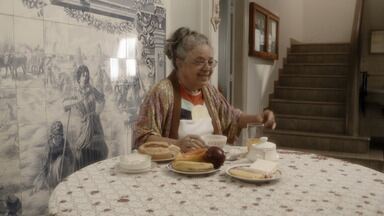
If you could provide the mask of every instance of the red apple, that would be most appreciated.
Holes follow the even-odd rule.
[[[215,146],[210,146],[212,147],[209,147],[203,158],[204,160],[205,161],[213,164],[215,169],[217,169],[222,166],[225,160],[225,155],[224,151],[220,148]]]

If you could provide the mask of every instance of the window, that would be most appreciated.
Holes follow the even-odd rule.
[[[121,78],[128,78],[128,79],[135,76],[137,71],[136,66],[136,55],[135,57],[136,49],[136,38],[131,37],[133,38],[124,38],[120,40],[119,48],[118,49],[117,58],[110,58],[110,69],[111,79],[112,81],[116,81]]]
[[[278,37],[279,17],[260,6],[255,3],[250,3],[249,12],[249,56],[260,57],[260,58],[269,59],[273,60],[278,59]]]

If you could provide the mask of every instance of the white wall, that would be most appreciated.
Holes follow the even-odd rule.
[[[303,28],[305,29],[303,37],[303,42],[322,42],[320,43],[329,42],[349,42],[350,40],[352,28],[354,12],[356,3],[356,0],[303,0],[304,7],[303,16],[305,17],[304,22]]]
[[[268,106],[269,100],[269,94],[273,92],[273,85],[278,76],[278,70],[282,67],[283,59],[286,55],[287,49],[290,45],[290,39],[302,40],[303,30],[303,19],[302,15],[303,7],[303,0],[251,0],[245,4],[245,10],[244,23],[245,27],[243,48],[244,52],[244,56],[248,56],[248,41],[249,9],[248,11],[249,2],[254,2],[267,9],[276,15],[280,17],[279,28],[279,58],[277,61],[265,60],[253,57],[247,57],[245,61],[246,69],[243,73],[243,75],[247,83],[244,86],[243,90],[245,93],[243,98],[245,102],[244,110],[249,113],[258,113]]]
[[[166,10],[166,34],[168,39],[174,31],[180,27],[187,27],[191,29],[191,30],[195,30],[204,34],[208,37],[213,47],[214,51],[214,56],[217,60],[218,56],[218,32],[214,32],[213,28],[210,22],[212,11],[212,1],[202,0],[163,0]],[[215,72],[212,76],[211,83],[217,86],[218,78],[217,67]],[[166,69],[168,75],[171,72],[173,68],[172,64],[167,60]]]

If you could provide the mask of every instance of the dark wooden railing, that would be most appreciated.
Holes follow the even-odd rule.
[[[364,71],[362,71],[361,74],[361,82],[359,90],[359,104],[360,110],[359,110],[364,116],[365,114],[366,106],[365,102],[368,90],[368,72]]]
[[[360,50],[361,46],[360,41],[361,24],[363,12],[364,0],[356,0],[355,14],[354,19],[350,44],[350,68],[347,75],[347,80],[348,84],[346,98],[346,133],[349,135],[356,136],[358,135],[359,115],[359,95],[360,57]]]
[[[369,100],[370,103],[375,103],[380,105],[382,110],[383,116],[384,114],[384,88],[368,88],[369,78],[372,78],[372,80],[382,79],[384,78],[384,74],[378,73],[369,73],[366,71],[362,71],[360,76],[361,82],[360,80],[359,99],[360,111],[364,116],[366,109],[367,97],[371,96]],[[372,95],[376,95],[379,99],[375,98],[373,98],[372,99]]]

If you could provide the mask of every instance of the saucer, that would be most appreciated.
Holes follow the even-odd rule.
[[[116,166],[118,171],[124,173],[131,174],[135,174],[144,173],[150,171],[151,171],[152,167],[152,164],[151,167],[143,169],[126,169],[122,168],[118,165]]]

